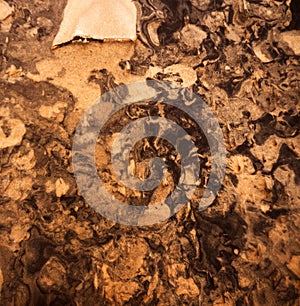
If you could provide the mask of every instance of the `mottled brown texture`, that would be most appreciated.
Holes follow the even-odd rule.
[[[135,1],[139,12],[138,37],[132,54],[128,45],[110,45],[106,47],[96,42],[86,45],[69,45],[51,52],[51,45],[60,24],[65,1],[50,0],[40,1],[8,0],[14,11],[0,25],[0,234],[0,305],[259,305],[300,305],[299,269],[300,189],[300,152],[299,61],[287,31],[300,31],[298,1],[225,1],[143,0]],[[221,190],[213,205],[201,213],[193,201],[167,222],[146,228],[121,226],[105,219],[95,212],[79,194],[73,174],[71,161],[73,133],[82,113],[87,107],[87,101],[121,83],[147,78],[170,81],[186,86],[203,98],[212,109],[219,121],[223,131],[228,152],[226,176]],[[99,60],[99,52],[110,52],[108,48],[115,48],[111,55],[103,54]],[[86,64],[78,60],[83,56]]]

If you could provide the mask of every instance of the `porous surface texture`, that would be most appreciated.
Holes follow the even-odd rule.
[[[299,55],[300,9],[298,1],[234,0],[139,0],[134,2],[138,12],[137,27],[138,39],[134,42],[76,42],[55,49],[51,47],[62,20],[66,1],[50,0],[0,0],[0,130],[0,305],[161,305],[300,305],[300,299],[300,209],[300,74]],[[125,226],[104,218],[85,201],[76,185],[72,165],[72,146],[75,129],[85,110],[101,95],[119,85],[148,79],[170,82],[189,89],[207,103],[217,118],[223,131],[227,152],[227,168],[222,187],[212,206],[201,212],[197,206],[198,193],[180,212],[164,222],[146,227]],[[106,164],[107,150],[114,133],[124,123],[141,113],[138,108],[121,112],[110,121],[101,137],[96,160],[99,170]],[[170,157],[162,148],[173,152],[174,148],[151,139],[146,143],[137,143],[138,154],[133,154],[138,176],[146,177],[147,167],[143,169],[143,152]],[[150,195],[148,200],[166,197],[176,183],[176,171],[166,181],[159,191]],[[113,184],[109,175],[106,182],[107,189],[125,201],[129,192]],[[184,117],[175,116],[178,124],[182,124],[196,138],[197,132]],[[209,174],[204,163],[202,174],[204,178]],[[168,165],[176,169],[181,165],[173,161]],[[199,154],[207,148],[199,142]],[[132,194],[138,206],[138,195]]]

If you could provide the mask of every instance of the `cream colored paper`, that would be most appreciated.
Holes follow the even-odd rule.
[[[90,38],[102,40],[134,40],[136,37],[136,25],[137,11],[134,3],[130,0],[119,0],[115,1],[103,0],[69,0],[65,9],[63,20],[58,33],[54,40],[53,45],[56,46],[70,41],[77,36],[84,38]]]

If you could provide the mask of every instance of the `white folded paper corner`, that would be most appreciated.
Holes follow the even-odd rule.
[[[64,12],[64,16],[58,33],[53,42],[53,46],[57,46],[72,41],[74,37],[89,38],[100,40],[115,40],[119,41],[134,40],[136,39],[136,26],[137,10],[132,0],[119,0],[115,1],[103,0],[68,0],[68,2]]]

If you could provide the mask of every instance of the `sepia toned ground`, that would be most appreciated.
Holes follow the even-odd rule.
[[[235,1],[181,0],[135,0],[138,11],[138,40],[134,42],[74,42],[52,50],[52,43],[61,23],[66,1],[50,0],[38,1],[6,0],[10,9],[0,0],[0,245],[0,305],[253,305],[300,305],[300,122],[300,7],[298,1],[244,0]],[[75,129],[85,110],[102,94],[119,85],[148,79],[169,81],[190,89],[209,105],[219,122],[224,135],[227,152],[226,175],[221,189],[212,206],[201,212],[197,208],[197,194],[185,208],[165,222],[147,227],[133,227],[121,225],[106,219],[92,209],[79,192],[72,170],[72,145]],[[171,178],[161,191],[150,196],[166,197],[174,185],[176,178]],[[113,193],[119,190],[108,183],[107,188]],[[111,137],[109,125],[104,140]],[[98,163],[105,163],[99,152]],[[106,145],[103,141],[102,151],[106,153]]]

